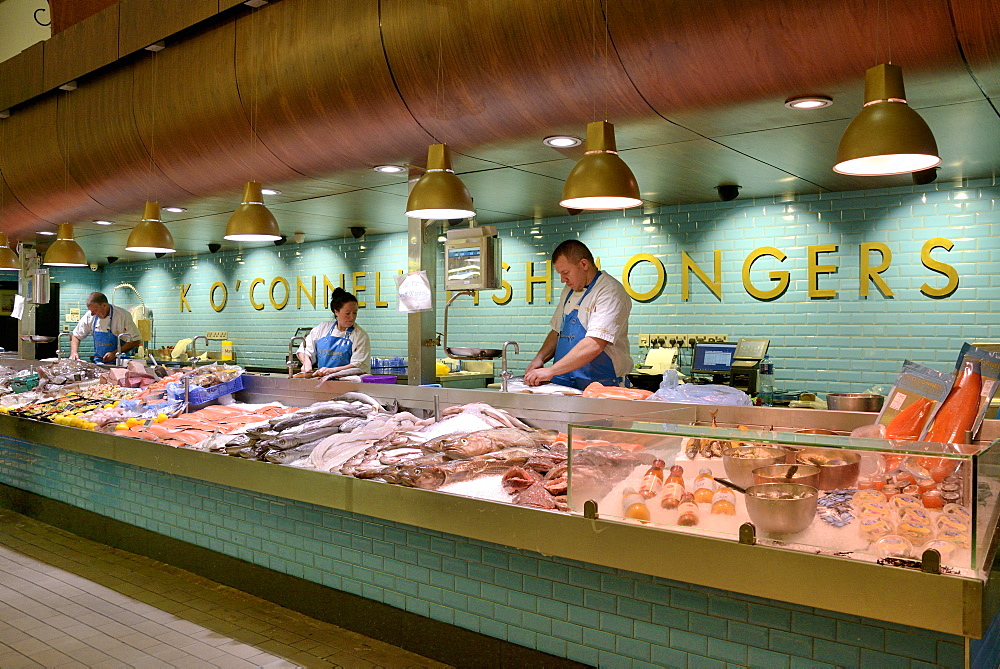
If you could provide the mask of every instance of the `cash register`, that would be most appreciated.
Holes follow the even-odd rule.
[[[693,354],[691,372],[694,382],[701,383],[705,381],[698,381],[699,377],[712,376],[712,383],[725,385],[729,383],[731,367],[737,347],[736,343],[713,342],[715,343],[695,343]]]
[[[759,386],[758,375],[760,364],[767,352],[769,344],[769,339],[763,338],[744,338],[739,340],[734,351],[732,363],[730,369],[730,376],[728,385],[743,391],[750,395],[758,394]]]

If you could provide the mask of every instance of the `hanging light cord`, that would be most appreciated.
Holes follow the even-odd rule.
[[[150,139],[150,166],[149,173],[148,194],[147,201],[153,201],[153,184],[155,177],[155,113],[156,105],[154,101],[154,97],[156,88],[156,77],[157,73],[156,64],[156,51],[152,52],[152,71],[150,91],[150,96],[148,102],[151,108]]]

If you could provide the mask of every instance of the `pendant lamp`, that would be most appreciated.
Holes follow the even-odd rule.
[[[74,233],[72,224],[66,223],[60,223],[58,229],[57,238],[45,253],[43,264],[49,266],[74,267],[87,267],[87,259],[84,251],[74,239]]]
[[[444,220],[469,218],[476,215],[471,195],[459,177],[455,175],[452,165],[450,148],[445,144],[437,144],[429,146],[426,170],[409,193],[405,215],[410,218]]]
[[[273,241],[281,238],[281,234],[276,220],[272,213],[264,206],[261,183],[254,181],[250,181],[245,184],[242,202],[231,216],[228,222],[224,239],[234,241]]]
[[[585,155],[574,167],[564,184],[563,195],[560,205],[568,209],[601,211],[631,208],[642,204],[636,179],[628,166],[617,154],[613,124],[603,121],[588,123]]]
[[[5,232],[0,232],[0,271],[19,271],[20,267],[19,258],[9,246],[8,236]]]
[[[158,203],[146,201],[144,209],[144,213],[141,222],[133,228],[129,236],[126,247],[128,251],[152,253],[175,253],[174,241],[170,232],[163,223],[160,217],[160,208]]]
[[[861,176],[889,175],[915,172],[935,167],[941,163],[935,139],[929,127],[919,114],[907,105],[901,68],[888,62],[866,70],[865,82],[865,101],[863,109],[851,122],[840,141],[833,170],[838,173]]]

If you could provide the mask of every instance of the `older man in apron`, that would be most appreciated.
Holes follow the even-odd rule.
[[[119,345],[119,335],[121,335],[121,350],[123,357],[130,357],[132,353],[141,343],[139,331],[130,314],[126,309],[109,304],[106,295],[95,291],[88,296],[86,305],[89,313],[81,318],[72,334],[70,359],[79,359],[79,343],[89,335],[93,336],[95,349],[94,362],[112,363],[116,361]]]
[[[558,246],[552,254],[553,265],[565,286],[551,323],[551,330],[538,353],[528,366],[524,378],[526,384],[532,386],[550,382],[582,390],[593,381],[606,385],[623,385],[626,375],[633,367],[628,341],[628,320],[632,302],[620,282],[598,269],[590,250],[578,240],[567,240]],[[554,359],[553,364],[547,368],[542,365]]]

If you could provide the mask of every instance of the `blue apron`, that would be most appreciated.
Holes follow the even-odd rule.
[[[561,385],[573,387],[582,390],[595,381],[603,385],[620,386],[623,381],[622,377],[616,376],[614,366],[606,351],[602,351],[598,356],[588,363],[573,371],[553,377],[552,382]],[[586,337],[586,329],[578,318],[579,305],[568,313],[564,314],[560,332],[557,340],[554,361],[557,362],[566,355],[580,341]],[[582,303],[599,278],[602,272],[599,271],[584,293],[579,303]],[[574,291],[570,291],[564,302],[564,309]]]
[[[316,342],[317,369],[329,367],[336,367],[350,364],[353,352],[353,346],[349,337],[354,329],[353,325],[345,333],[345,337],[337,337],[333,335],[333,329],[327,336],[323,337]]]
[[[109,321],[109,330],[106,332],[99,332],[98,327],[99,321],[98,317],[94,314],[93,331],[92,333],[94,341],[95,354],[93,360],[98,363],[104,362],[103,357],[107,352],[117,351],[118,347],[118,338],[111,330],[111,325],[113,314],[113,306],[111,306],[108,317]],[[132,352],[126,352],[121,355],[124,357],[132,357]]]

